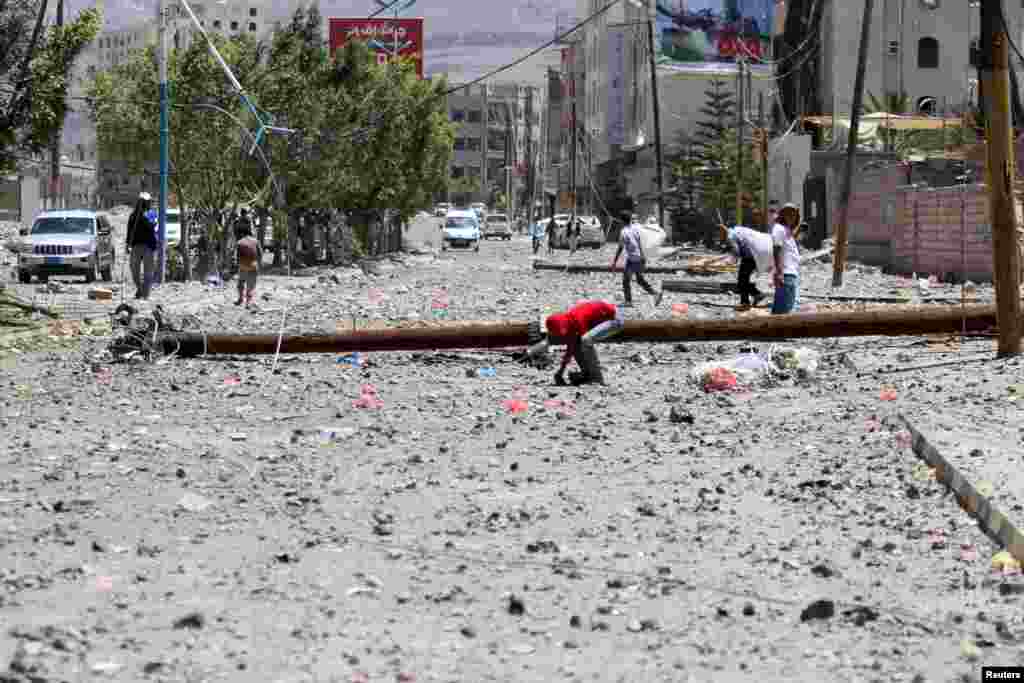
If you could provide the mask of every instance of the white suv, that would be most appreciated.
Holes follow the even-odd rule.
[[[101,277],[106,281],[111,281],[115,260],[115,249],[112,241],[110,224],[106,217],[87,210],[46,211],[37,217],[28,233],[28,243],[19,254],[18,265],[19,282],[29,283],[33,274],[43,283],[52,275],[84,275],[87,282],[92,282]]]

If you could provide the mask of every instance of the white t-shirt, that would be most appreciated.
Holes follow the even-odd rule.
[[[784,225],[777,223],[772,227],[772,237],[773,247],[780,247],[782,250],[782,255],[783,275],[799,275],[800,260],[798,246],[790,230]]]
[[[621,234],[621,240],[625,253],[627,261],[635,262],[643,259],[641,248],[641,243],[640,226],[634,223],[623,227]]]
[[[737,226],[729,231],[729,240],[739,246],[741,242],[744,249],[752,256],[756,263],[758,271],[762,273],[767,273],[773,270],[774,266],[773,257],[773,246],[772,235],[742,226]]]

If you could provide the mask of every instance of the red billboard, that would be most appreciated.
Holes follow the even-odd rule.
[[[332,53],[350,40],[356,40],[366,43],[376,55],[379,64],[388,63],[396,54],[400,58],[409,58],[415,61],[417,76],[423,77],[423,18],[376,19],[356,18],[329,18],[329,43]]]

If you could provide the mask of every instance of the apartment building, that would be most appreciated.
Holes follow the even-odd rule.
[[[512,193],[514,206],[521,206],[536,172],[538,152],[541,148],[541,115],[545,98],[542,89],[532,84],[491,82],[471,85],[457,90],[448,97],[449,120],[456,126],[453,156],[449,175],[463,187],[473,186],[473,192],[453,192],[453,200],[491,202],[495,195]]]

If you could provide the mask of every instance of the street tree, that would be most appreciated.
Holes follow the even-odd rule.
[[[224,219],[225,211],[247,201],[259,188],[256,180],[248,173],[244,157],[250,145],[247,131],[254,125],[204,41],[195,40],[186,48],[171,50],[168,61],[168,77],[171,84],[169,184],[181,207],[186,207],[199,226],[201,272],[217,265],[209,261],[214,255],[221,266],[227,261],[231,235]],[[128,60],[96,76],[89,91],[91,111],[96,124],[98,141],[108,157],[123,160],[137,173],[154,167],[159,157],[159,117],[157,52],[153,47],[133,53]],[[258,69],[261,53],[254,41],[243,36],[229,40],[215,35],[211,36],[228,65],[246,87],[248,77]],[[189,252],[190,222],[183,220],[182,255],[185,278],[192,278],[192,265]]]
[[[62,26],[45,26],[48,0],[1,0],[0,5],[0,173],[13,171],[20,156],[37,154],[45,149],[60,128],[67,112],[67,97],[70,81],[69,75],[75,62],[97,34],[101,25],[101,14],[93,8],[83,10],[70,22]]]

